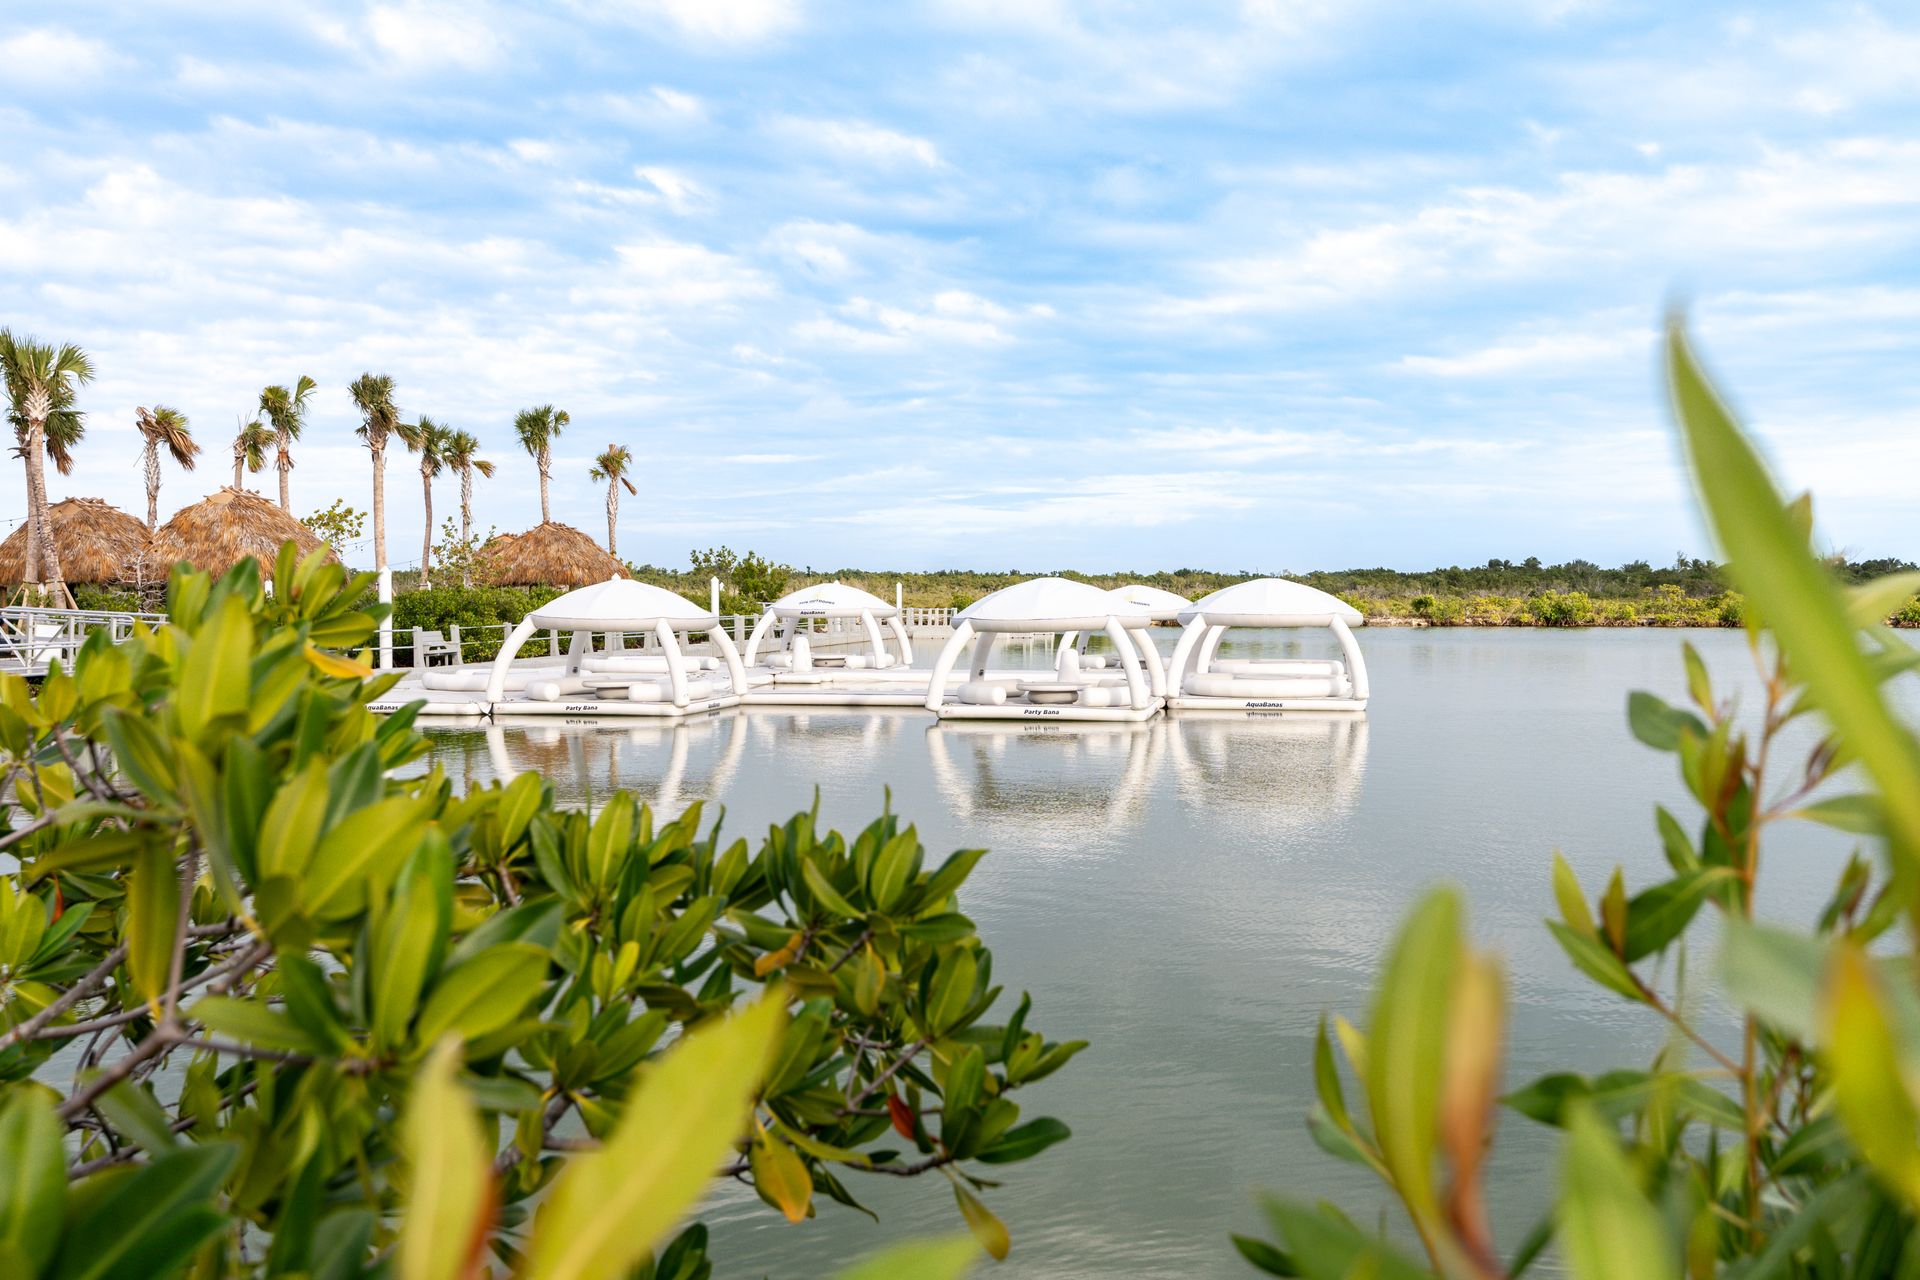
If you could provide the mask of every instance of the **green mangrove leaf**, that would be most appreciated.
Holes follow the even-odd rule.
[[[472,1274],[485,1249],[491,1224],[493,1191],[491,1171],[494,1149],[483,1133],[480,1118],[456,1079],[462,1060],[462,1042],[450,1036],[435,1048],[416,1080],[408,1105],[403,1138],[410,1169],[396,1255],[400,1280],[459,1280]]]
[[[1645,1197],[1613,1131],[1585,1107],[1575,1107],[1568,1119],[1568,1137],[1562,1159],[1562,1193],[1559,1210],[1559,1242],[1572,1273],[1581,1280],[1620,1280],[1624,1277],[1680,1277],[1679,1255],[1656,1208]]]
[[[1828,966],[1824,995],[1823,1020],[1837,1112],[1857,1149],[1888,1187],[1914,1206],[1920,1205],[1920,1111],[1906,1082],[1911,1069],[1903,1064],[1890,1013],[1866,955],[1855,946],[1838,946]]]
[[[614,1280],[644,1256],[711,1184],[713,1172],[747,1124],[751,1099],[785,1022],[782,998],[777,992],[725,1020],[697,1027],[663,1056],[630,1098],[615,1130],[599,1150],[573,1159],[556,1181],[537,1218],[522,1270],[523,1280]]]
[[[1910,869],[1920,860],[1920,745],[1885,703],[1835,582],[1811,552],[1805,532],[1787,510],[1766,469],[1695,359],[1678,313],[1669,320],[1666,342],[1672,404],[1709,520],[1729,559],[1729,572],[1744,595],[1758,608],[1798,677],[1876,783],[1886,803],[1891,847]]]
[[[886,1249],[838,1274],[837,1280],[957,1280],[973,1268],[980,1256],[980,1247],[971,1237],[961,1237],[909,1242]]]
[[[1376,997],[1369,1034],[1367,1087],[1376,1145],[1412,1215],[1426,1229],[1438,1216],[1438,1203],[1433,1170],[1448,1031],[1456,979],[1464,955],[1458,894],[1448,888],[1429,893],[1413,910],[1391,946]]]

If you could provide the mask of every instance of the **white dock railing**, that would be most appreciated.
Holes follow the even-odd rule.
[[[0,671],[37,676],[46,674],[54,660],[71,672],[76,652],[94,632],[104,630],[115,644],[130,637],[136,625],[158,626],[166,620],[163,614],[24,607],[0,608]]]

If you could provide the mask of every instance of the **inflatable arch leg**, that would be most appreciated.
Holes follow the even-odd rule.
[[[1209,627],[1205,616],[1197,616],[1185,626],[1168,665],[1168,691],[1170,696],[1178,696],[1183,690],[1186,667],[1200,641]]]
[[[1342,618],[1334,617],[1330,625],[1338,641],[1347,664],[1352,688],[1352,698],[1363,701],[1369,698],[1369,683],[1364,658],[1348,624]]]
[[[755,662],[764,639],[777,620],[775,614],[770,610],[766,610],[756,621],[749,635],[743,657],[744,663],[750,665]]]
[[[1145,710],[1148,704],[1147,686],[1142,671],[1139,656],[1131,639],[1116,617],[1108,617],[1105,630],[1115,647],[1126,675],[1130,704],[1134,710]]]
[[[489,704],[496,704],[504,699],[506,679],[511,663],[525,643],[538,629],[529,617],[522,620],[515,628],[503,645],[492,666],[485,696]]]
[[[931,673],[925,707],[931,711],[938,711],[944,700],[947,681],[962,652],[974,636],[974,629],[970,621],[962,620],[955,627],[953,633],[939,655]]]

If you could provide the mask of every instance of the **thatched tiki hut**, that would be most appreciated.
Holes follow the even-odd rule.
[[[155,547],[167,565],[183,559],[198,569],[218,576],[249,555],[258,560],[263,578],[270,580],[281,545],[291,539],[302,557],[325,544],[303,524],[260,495],[228,487],[176,513],[154,536]]]
[[[145,524],[98,498],[69,498],[51,505],[48,515],[66,583],[145,586],[166,580],[169,561],[157,554]],[[0,544],[0,583],[17,584],[24,581],[28,530],[25,521]]]
[[[624,566],[584,532],[551,520],[538,525],[523,534],[502,534],[489,541],[479,552],[481,579],[492,585],[545,585],[565,587],[584,586],[627,575]]]

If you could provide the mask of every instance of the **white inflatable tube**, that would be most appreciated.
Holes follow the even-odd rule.
[[[937,658],[929,678],[929,684],[924,704],[928,710],[938,711],[944,701],[947,682],[962,652],[973,638],[974,630],[971,620],[961,619]]]
[[[1189,696],[1224,698],[1314,698],[1345,699],[1353,696],[1349,682],[1343,677],[1256,677],[1209,672],[1192,675],[1185,682],[1184,689]]]

